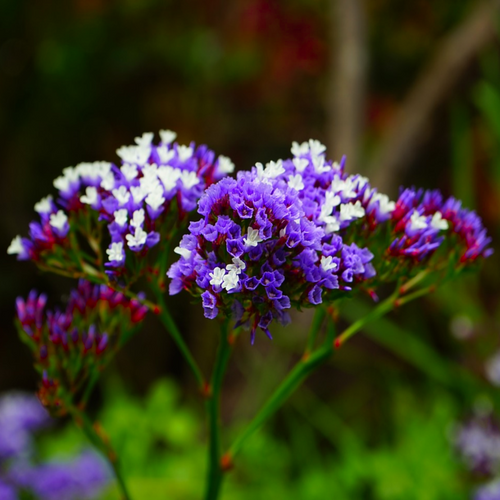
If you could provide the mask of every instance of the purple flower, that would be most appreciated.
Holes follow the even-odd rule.
[[[477,489],[474,495],[474,500],[500,500],[500,479],[496,479],[488,484]]]

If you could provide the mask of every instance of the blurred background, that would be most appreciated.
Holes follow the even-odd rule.
[[[328,157],[335,159],[346,153],[348,170],[367,175],[375,186],[395,197],[401,184],[441,189],[445,195],[454,195],[481,215],[496,245],[500,234],[500,1],[296,0],[171,1],[167,0],[69,0],[65,2],[0,1],[0,248],[6,248],[14,236],[26,234],[36,201],[53,191],[52,182],[65,167],[93,160],[117,161],[115,150],[144,132],[173,129],[182,143],[195,141],[231,158],[240,169],[290,155],[291,142],[317,138],[328,146]],[[470,498],[470,492],[492,475],[470,472],[452,443],[453,427],[476,413],[493,414],[500,408],[498,389],[485,367],[500,347],[500,266],[498,251],[483,265],[480,274],[468,276],[374,324],[342,349],[250,444],[226,489],[226,498],[315,498],[420,499]],[[126,470],[138,490],[153,496],[170,488],[173,498],[196,498],[202,478],[204,429],[195,384],[172,343],[152,316],[141,333],[125,348],[96,391],[92,406],[123,453]],[[285,329],[277,329],[273,343],[261,337],[253,348],[241,338],[227,378],[222,416],[232,436],[270,392],[302,351],[309,317],[305,314]],[[28,350],[18,339],[13,324],[15,297],[36,288],[47,292],[55,302],[66,295],[72,283],[37,271],[31,263],[17,263],[3,251],[0,255],[0,392],[14,389],[35,390],[36,380]],[[202,317],[201,309],[182,296],[173,301],[179,323],[207,374],[218,342],[214,326]],[[80,439],[76,430],[62,426],[52,443],[43,445],[49,454]],[[340,313],[341,323],[360,317],[370,304],[360,299],[348,302]]]

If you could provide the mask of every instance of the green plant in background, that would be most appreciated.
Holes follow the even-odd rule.
[[[353,335],[391,311],[434,291],[438,285],[475,266],[491,254],[490,241],[479,217],[453,198],[446,199],[437,191],[404,189],[395,202],[371,187],[366,178],[344,172],[345,157],[339,165],[325,159],[325,146],[314,140],[292,146],[293,159],[257,165],[234,179],[226,176],[235,168],[229,158],[216,156],[204,146],[179,146],[172,131],[162,131],[160,145],[152,144],[153,133],[136,138],[136,145],[120,148],[121,166],[100,162],[67,169],[54,183],[59,192],[59,199],[45,198],[35,206],[41,220],[31,224],[29,238],[16,237],[7,251],[22,260],[33,260],[41,269],[81,279],[65,310],[45,310],[46,298],[35,293],[17,303],[19,331],[32,350],[41,379],[39,397],[54,415],[69,414],[111,463],[123,498],[131,498],[124,478],[129,473],[117,458],[139,445],[142,418],[130,407],[118,413],[131,416],[136,442],[112,436],[123,426],[110,425],[111,441],[99,423],[92,423],[86,412],[86,403],[100,372],[136,330],[148,308],[157,314],[193,373],[207,408],[209,436],[205,499],[214,500],[220,497],[223,480],[252,435],[274,414],[312,372],[323,363]],[[222,385],[229,358],[244,331],[248,331],[252,345],[259,331],[272,338],[270,329],[275,320],[284,325],[290,321],[289,310],[316,309],[302,357],[227,448],[220,417]],[[170,279],[169,290],[171,295],[186,290],[202,303],[206,318],[220,318],[220,339],[212,375],[207,379],[185,342],[170,313],[164,295],[166,273]],[[377,303],[337,335],[335,323],[336,311],[357,292],[363,292]],[[371,465],[379,473],[377,481],[360,476],[357,489],[366,481],[381,498],[396,498],[412,481],[405,477],[400,485],[381,480],[390,460],[382,454]],[[163,435],[164,441],[183,436],[182,426]],[[423,351],[413,348],[414,362],[421,363]],[[189,213],[196,209],[200,218],[189,223]],[[180,258],[166,271],[172,259],[171,248]],[[434,371],[434,377],[447,377],[447,372]],[[138,287],[147,289],[150,297],[134,290]],[[163,402],[152,397],[157,402],[160,416]]]

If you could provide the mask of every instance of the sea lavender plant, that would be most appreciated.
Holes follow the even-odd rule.
[[[97,498],[109,482],[110,473],[106,463],[98,455],[88,450],[84,451],[79,455],[68,460],[55,460],[39,463],[34,444],[34,433],[38,430],[49,426],[53,422],[47,411],[35,396],[17,392],[4,394],[0,398],[0,500],[19,500],[26,497],[42,500],[89,500]]]
[[[173,145],[174,133],[163,131],[160,146],[153,146],[151,133],[136,139],[136,145],[117,150],[124,163],[119,167],[105,163],[68,170],[55,183],[60,192],[57,202],[47,198],[36,206],[42,222],[30,225],[30,239],[15,238],[8,250],[22,259],[32,259],[43,269],[86,279],[71,296],[66,312],[43,313],[46,297],[32,293],[26,302],[18,301],[19,327],[35,355],[35,364],[42,376],[40,398],[55,413],[70,412],[94,444],[110,458],[124,498],[130,498],[108,442],[87,419],[83,407],[97,374],[127,337],[134,321],[133,305],[141,320],[146,308],[154,311],[172,336],[196,378],[206,403],[209,420],[209,449],[206,500],[217,500],[225,473],[244,443],[284,402],[313,370],[328,359],[347,339],[372,320],[433,290],[438,284],[491,254],[490,241],[479,218],[452,198],[444,201],[439,192],[403,189],[395,202],[372,187],[364,176],[346,174],[344,157],[339,164],[326,159],[324,146],[316,140],[291,145],[293,158],[255,165],[250,171],[239,172],[235,178],[223,178],[234,166],[223,155],[216,160],[208,149]],[[304,355],[226,452],[222,453],[219,407],[223,377],[232,347],[241,331],[248,331],[251,345],[260,329],[270,338],[274,319],[283,324],[290,322],[290,309],[316,309]],[[221,337],[211,380],[205,378],[169,313],[163,293],[163,277],[172,257],[177,258],[168,271],[170,295],[185,290],[201,303],[206,318],[221,320]],[[339,301],[363,290],[376,301],[387,282],[395,289],[366,315],[335,337],[333,308]],[[132,285],[144,274],[148,279],[155,303],[132,291]],[[196,204],[198,216],[180,237]],[[319,335],[326,324],[326,332],[321,340]]]

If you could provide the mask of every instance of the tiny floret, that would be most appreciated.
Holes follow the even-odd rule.
[[[124,242],[114,242],[110,245],[112,246],[106,250],[106,252],[110,261],[113,261],[120,262],[124,260],[123,243]]]
[[[34,208],[37,213],[41,214],[45,214],[51,212],[52,208],[52,202],[53,198],[50,195],[46,197],[41,199],[40,201],[35,204]]]
[[[442,216],[441,212],[437,211],[439,212],[435,212],[431,220],[431,227],[438,230],[444,230],[448,229],[449,225],[447,220],[443,219]]]
[[[80,200],[82,203],[91,205],[97,202],[98,198],[97,188],[90,186],[86,188],[86,190],[85,195],[81,196]]]
[[[24,250],[23,244],[20,236],[16,236],[12,241],[9,246],[7,250],[7,253],[11,255],[16,255],[21,254]]]
[[[226,273],[224,269],[217,267],[215,268],[214,268],[213,272],[209,273],[209,277],[211,278],[210,283],[210,284],[214,286],[218,286],[222,285],[224,278],[224,277]]]
[[[244,240],[246,246],[249,247],[256,247],[259,243],[263,241],[260,237],[259,232],[259,230],[248,227],[248,231],[247,236]]]
[[[177,135],[176,133],[170,130],[160,130],[159,135],[160,133],[161,142],[168,145],[169,144],[176,139]]]
[[[55,228],[55,229],[62,230],[67,223],[68,219],[68,218],[65,213],[61,210],[54,214],[51,214],[50,219],[49,221],[51,226]]]

